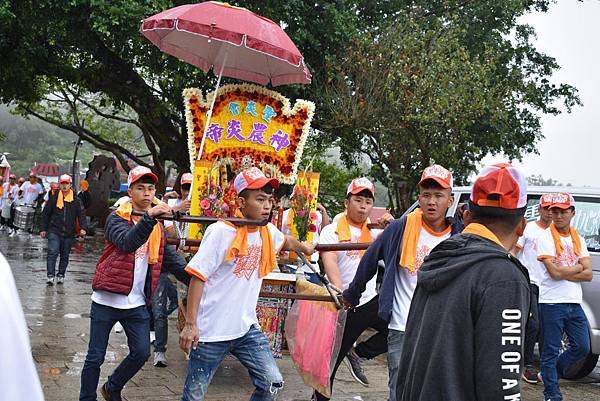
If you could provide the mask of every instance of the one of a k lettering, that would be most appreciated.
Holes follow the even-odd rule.
[[[522,341],[521,312],[519,309],[506,309],[502,311],[502,330],[501,345],[510,349],[502,352],[501,356],[502,364],[502,372],[516,374],[516,379],[513,374],[511,378],[502,378],[502,387],[503,391],[509,391],[515,389],[519,389],[518,375],[520,371],[521,351],[515,351],[515,346],[520,347]],[[520,392],[512,394],[504,395],[504,400],[520,400],[521,396]]]

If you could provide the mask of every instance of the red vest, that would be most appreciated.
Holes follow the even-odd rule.
[[[123,252],[111,242],[105,240],[105,248],[97,264],[92,284],[93,290],[100,290],[118,294],[127,295],[130,293],[133,285],[135,264],[135,252],[127,253]],[[163,256],[164,252],[165,238],[164,230],[161,225],[161,238],[158,261],[157,263],[148,265],[151,276],[151,293],[146,302],[151,303],[151,298],[158,284],[162,267]]]

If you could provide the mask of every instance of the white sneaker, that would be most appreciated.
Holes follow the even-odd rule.
[[[0,231],[5,231],[7,227],[3,225],[0,226]]]
[[[17,231],[16,229],[12,229],[9,235],[9,237],[13,237],[17,235]]]
[[[64,277],[62,276],[57,276],[57,284],[63,284],[64,282]]]
[[[167,362],[166,355],[164,352],[155,352],[154,355],[154,366],[157,367],[165,367],[167,366]]]
[[[46,284],[50,286],[54,285],[54,277],[47,277],[47,279]]]
[[[120,333],[123,332],[123,326],[119,323],[121,322],[116,322],[114,326],[114,330],[116,333]]]

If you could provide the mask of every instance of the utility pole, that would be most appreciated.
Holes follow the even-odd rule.
[[[75,143],[75,147],[72,165],[71,174],[71,175],[73,179],[73,187],[76,192],[77,187],[79,183],[79,178],[77,173],[76,175],[76,161],[79,147],[82,145],[82,141],[81,137],[78,137],[77,141]],[[81,128],[83,129],[85,124],[85,120],[82,120],[81,124]]]

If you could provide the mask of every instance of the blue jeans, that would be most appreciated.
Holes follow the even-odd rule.
[[[541,359],[541,372],[544,383],[544,400],[561,401],[562,397],[559,386],[558,380],[569,372],[572,367],[583,360],[590,351],[590,343],[587,320],[580,304],[540,304],[540,313],[542,330],[544,338]],[[566,351],[559,355],[563,333],[567,335],[569,340],[569,346]]]
[[[177,290],[169,278],[167,272],[161,272],[158,285],[152,299],[152,309],[154,320],[155,339],[154,346],[155,352],[166,352],[166,348],[168,337],[168,316],[177,308],[178,304]]]
[[[200,401],[204,399],[208,386],[224,357],[229,353],[235,356],[248,370],[255,388],[250,401],[275,400],[278,393],[283,387],[283,378],[277,366],[269,345],[265,337],[257,327],[253,326],[244,336],[233,340],[216,342],[200,342],[196,349],[192,349],[185,383],[181,401]]]
[[[54,232],[48,232],[47,235],[48,242],[47,261],[47,276],[53,278],[55,275],[55,268],[57,260],[60,254],[60,258],[58,276],[63,277],[65,276],[66,271],[69,260],[69,256],[74,237],[64,237]]]
[[[405,333],[402,331],[390,329],[389,330],[387,342],[388,342],[388,353],[387,357],[389,380],[388,384],[389,388],[389,401],[395,401],[398,381],[398,375],[400,362],[403,346]]]
[[[110,333],[112,328],[117,321],[121,323],[125,332],[129,349],[129,354],[112,373],[108,378],[107,387],[110,392],[121,391],[124,386],[144,365],[150,355],[149,316],[145,305],[130,309],[118,309],[92,302],[90,316],[90,336],[88,350],[81,377],[80,401],[95,401],[101,366],[103,364]]]

